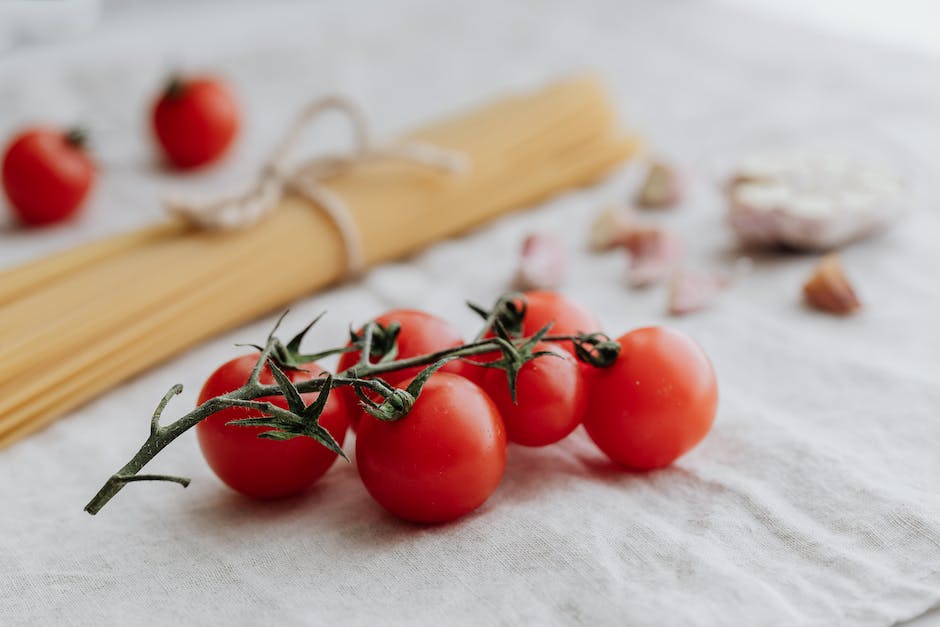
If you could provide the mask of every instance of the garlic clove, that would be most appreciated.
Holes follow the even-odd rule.
[[[803,292],[806,303],[819,310],[839,315],[850,315],[861,308],[861,304],[855,292],[844,271],[840,256],[836,253],[831,253],[823,257],[815,267],[809,279],[804,283]]]
[[[702,310],[708,308],[730,284],[728,277],[717,273],[699,270],[679,269],[673,276],[670,282],[668,301],[668,311],[670,315],[682,315]]]
[[[650,166],[648,173],[636,196],[635,201],[638,206],[645,208],[667,208],[672,207],[682,200],[682,184],[680,176],[675,169],[662,162],[653,162]]]
[[[539,289],[552,289],[557,287],[562,283],[567,272],[568,261],[566,252],[563,242],[555,235],[544,233],[536,233],[528,235],[523,242],[520,261],[515,280],[516,285],[520,290]]]
[[[629,281],[631,287],[637,288],[644,287],[657,283],[665,279],[678,264],[682,255],[682,247],[680,239],[670,231],[656,227],[633,228],[624,245],[630,253]]]
[[[601,251],[625,245],[630,234],[636,228],[632,212],[625,208],[615,207],[609,207],[597,215],[590,228],[589,241],[590,250]]]

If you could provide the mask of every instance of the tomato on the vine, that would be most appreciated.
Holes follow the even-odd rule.
[[[247,496],[262,499],[281,498],[301,493],[313,485],[332,465],[338,455],[311,438],[302,436],[282,441],[258,438],[258,434],[270,429],[266,427],[227,425],[232,420],[262,416],[261,412],[247,408],[233,407],[214,413],[196,426],[200,447],[207,462],[218,477],[231,488]],[[246,383],[258,359],[258,354],[248,354],[225,363],[209,376],[199,395],[199,404],[237,389]],[[341,446],[347,429],[347,412],[341,397],[333,392],[330,396],[320,417],[320,424],[329,431]],[[305,370],[289,370],[285,372],[291,381],[299,382],[316,378],[325,372],[315,364],[305,364]],[[282,395],[258,399],[286,408],[288,404]],[[260,383],[271,384],[275,382],[267,365],[260,375]],[[301,395],[308,405],[316,399],[318,392]]]
[[[573,335],[581,333],[591,333],[600,331],[600,326],[595,316],[580,304],[556,292],[532,290],[524,293],[527,308],[523,323],[523,335],[531,336],[550,323],[553,323],[548,333],[552,335]],[[560,342],[559,346],[573,353],[574,349],[571,342]]]
[[[648,327],[635,330],[617,339],[622,351],[611,367],[594,369],[590,379],[588,405],[583,422],[588,433],[601,450],[614,461],[633,469],[644,470],[665,467],[699,443],[712,427],[717,407],[718,391],[714,370],[707,356],[700,346],[681,332],[661,327]]]
[[[79,131],[63,132],[46,128],[31,128],[16,136],[6,150],[2,166],[3,187],[13,209],[22,223],[34,226],[49,224],[67,219],[76,213],[89,192],[96,178],[96,166],[84,147],[84,135]]]
[[[539,290],[533,290],[522,293],[525,298],[526,312],[522,322],[522,336],[530,337],[550,323],[549,335],[574,335],[582,333],[591,333],[600,331],[600,326],[594,315],[580,304],[556,292]],[[472,366],[468,362],[482,362],[493,361],[499,358],[499,353],[495,351],[467,358],[467,366],[462,374],[485,388],[484,380],[490,368]],[[570,341],[552,343],[574,355],[574,344]],[[494,332],[488,331],[485,337],[494,337]],[[581,368],[590,368],[585,365]]]
[[[553,354],[539,356],[525,363],[518,373],[516,384],[516,402],[511,397],[506,371],[496,368],[486,368],[482,386],[497,405],[503,419],[509,441],[528,446],[543,446],[557,442],[571,433],[581,422],[586,406],[586,391],[579,362],[566,351],[550,343],[539,343],[533,349],[538,352],[545,351]]]
[[[463,340],[459,333],[445,320],[426,312],[415,310],[402,309],[388,311],[373,320],[384,327],[396,322],[401,326],[397,341],[397,359],[406,359],[462,345]],[[346,398],[350,413],[350,423],[355,430],[362,414],[356,394],[350,388],[342,388],[341,392]],[[381,375],[383,379],[392,385],[397,385],[402,381],[416,376],[424,367],[413,367]],[[343,353],[339,361],[338,371],[341,372],[355,365],[360,360],[360,351]],[[442,371],[457,374],[463,374],[468,366],[458,360],[443,366]],[[358,330],[357,335],[362,335],[362,329]]]
[[[370,495],[382,506],[395,515],[414,522],[431,523],[450,521],[471,512],[485,502],[499,484],[506,465],[506,436],[498,410],[483,390],[465,378],[449,373],[437,372],[430,377],[410,412],[402,419],[392,422],[381,421],[368,415],[360,422],[356,445],[356,459],[361,478]]]
[[[153,130],[164,153],[173,166],[184,169],[199,167],[217,160],[228,150],[240,128],[240,110],[235,97],[224,82],[217,78],[208,77],[189,79],[173,77],[155,104],[152,115]]]

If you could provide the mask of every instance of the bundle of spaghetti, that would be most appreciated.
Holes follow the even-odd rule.
[[[287,196],[273,213],[248,230],[206,233],[177,221],[100,241],[0,273],[0,446],[11,443],[128,378],[206,338],[270,312],[342,278],[346,265],[343,238],[327,215],[300,197]],[[511,97],[412,133],[406,137],[463,153],[473,165],[466,174],[450,175],[391,160],[363,162],[325,182],[330,191],[342,198],[359,230],[368,266],[402,257],[443,238],[459,234],[510,210],[530,205],[567,189],[592,183],[638,150],[638,140],[621,133],[602,87],[591,77],[563,81],[531,94]]]

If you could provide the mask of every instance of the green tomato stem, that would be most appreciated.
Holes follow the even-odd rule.
[[[260,376],[264,365],[281,344],[272,331],[246,384],[235,391],[210,399],[172,423],[161,426],[160,419],[170,400],[182,391],[182,385],[175,385],[163,396],[152,417],[149,436],[131,460],[110,477],[83,509],[94,516],[129,483],[141,481],[166,481],[188,486],[190,479],[174,476],[139,473],[155,456],[182,434],[213,414],[228,407],[240,406],[261,410],[283,421],[295,418],[295,414],[268,403],[260,403],[254,400],[266,396],[282,395],[286,389],[279,384],[261,385]],[[495,313],[487,317],[485,329],[474,341],[464,345],[409,358],[371,363],[370,358],[374,330],[371,323],[365,327],[361,362],[331,378],[319,378],[296,383],[295,388],[298,393],[323,392],[327,384],[330,389],[345,386],[370,389],[386,398],[399,391],[382,380],[381,375],[409,368],[426,367],[406,392],[416,398],[424,382],[439,368],[452,360],[493,352],[508,354],[516,352],[515,341],[524,347],[531,338],[521,338],[512,342],[500,337],[481,339],[495,319]],[[559,335],[543,337],[543,341],[555,342],[577,340],[579,336]],[[308,356],[318,358],[322,355],[348,351],[347,346]],[[402,417],[392,412],[390,416],[380,416],[386,420],[394,420]],[[379,412],[381,406],[373,403],[375,412]]]

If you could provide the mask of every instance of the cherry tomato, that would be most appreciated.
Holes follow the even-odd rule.
[[[552,326],[548,333],[552,335],[572,335],[580,333],[600,332],[600,325],[592,313],[579,304],[556,292],[533,290],[524,293],[527,307],[522,330],[524,336],[532,336],[551,322]],[[485,388],[484,378],[491,369],[473,366],[466,363],[462,374]],[[484,362],[491,361],[499,358],[499,353],[495,352],[470,357],[467,361]],[[571,341],[553,343],[574,355],[574,347]],[[584,364],[581,369],[589,370],[590,366]],[[493,337],[494,333],[488,332],[485,337]]]
[[[680,332],[662,327],[648,327],[635,330],[618,338],[622,353],[611,367],[593,369],[584,424],[590,436],[602,451],[614,461],[633,469],[644,470],[665,467],[700,442],[712,427],[717,407],[718,391],[714,370],[707,356],[698,344]]]
[[[559,441],[571,433],[581,422],[586,406],[586,391],[578,361],[563,349],[548,343],[540,343],[535,346],[535,351],[547,351],[553,354],[536,357],[523,365],[518,374],[516,385],[516,403],[511,398],[506,372],[500,369],[487,368],[483,381],[483,387],[498,407],[510,441],[527,446],[544,446]]]
[[[75,214],[86,197],[96,178],[95,164],[83,147],[84,137],[78,130],[66,133],[46,128],[31,128],[16,136],[8,147],[3,159],[2,172],[3,187],[12,207],[22,223],[35,226],[54,223],[67,219]]]
[[[532,335],[551,322],[553,323],[549,335],[568,335],[597,332],[601,330],[598,321],[592,313],[576,302],[556,292],[546,291],[529,291],[524,293],[526,300],[527,309],[523,324],[523,333],[527,336]],[[573,354],[574,348],[570,341],[557,344]]]
[[[397,340],[398,350],[397,359],[404,359],[463,345],[463,340],[457,331],[446,321],[433,315],[420,310],[390,310],[374,320],[379,324],[385,326],[397,321],[401,327]],[[347,405],[350,409],[350,423],[355,430],[362,413],[356,393],[347,387],[338,389],[347,400]],[[402,381],[416,376],[423,368],[415,367],[385,374],[381,378],[393,385],[397,385]],[[342,354],[337,370],[341,372],[355,365],[359,361],[360,351]],[[458,360],[444,366],[441,371],[462,374],[468,366]],[[362,334],[362,328],[357,333]]]
[[[173,78],[155,104],[152,117],[153,129],[165,155],[172,164],[181,169],[195,168],[216,161],[228,150],[240,129],[240,111],[236,99],[225,83],[216,78],[205,77],[186,80]]]
[[[330,467],[337,456],[312,438],[302,437],[281,441],[258,438],[257,434],[270,429],[262,427],[226,425],[230,421],[242,418],[261,416],[261,412],[245,408],[228,408],[213,414],[196,426],[200,446],[207,463],[221,480],[236,491],[253,498],[266,499],[280,498],[301,493],[314,484]],[[220,366],[206,381],[199,396],[200,404],[211,398],[233,391],[246,383],[258,357],[256,353],[234,359]],[[320,424],[330,432],[339,444],[343,443],[347,427],[347,412],[340,397],[333,392],[328,400],[320,419]],[[313,379],[321,375],[324,371],[314,364],[306,364],[306,371],[286,371],[287,376],[295,382]],[[266,367],[261,374],[260,381],[266,384],[275,383],[270,369]],[[286,408],[287,403],[283,396],[260,398]],[[308,405],[316,399],[317,393],[302,394]]]
[[[384,422],[367,415],[360,424],[356,445],[356,459],[361,478],[370,495],[392,514],[414,522],[433,523],[450,521],[471,512],[485,502],[500,482],[506,463],[506,436],[498,410],[482,389],[465,378],[449,373],[438,372],[431,376],[408,415],[396,422]]]

